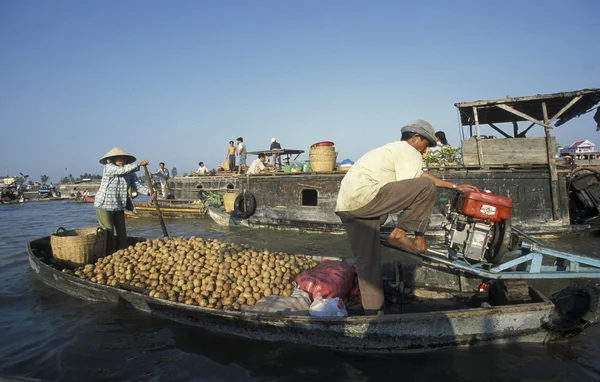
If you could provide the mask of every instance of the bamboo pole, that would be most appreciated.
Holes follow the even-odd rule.
[[[153,189],[151,177],[146,165],[143,165],[149,189],[151,194],[154,194],[153,198],[154,202],[159,218],[164,237],[168,238],[169,237],[165,223],[161,212],[160,207],[156,199],[156,194],[155,194]]]

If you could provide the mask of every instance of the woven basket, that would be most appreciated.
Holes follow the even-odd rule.
[[[227,192],[223,194],[224,207],[226,212],[232,212],[234,209],[234,203],[236,198],[238,194],[236,193]]]
[[[335,151],[335,147],[331,146],[313,146],[315,147],[311,147],[309,153],[330,153]]]
[[[309,153],[309,157],[311,169],[312,172],[332,172],[335,167],[337,155],[337,152],[330,150],[314,150],[318,148],[312,148]]]
[[[99,227],[95,228],[86,228],[71,230],[67,230],[60,226],[55,233],[51,235],[50,241],[54,260],[56,264],[65,268],[76,268],[88,264],[94,263],[100,258],[105,256],[106,244],[106,231]]]

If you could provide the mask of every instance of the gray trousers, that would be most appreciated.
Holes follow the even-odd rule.
[[[380,216],[404,211],[397,223],[397,227],[406,231],[424,233],[428,226],[435,201],[436,189],[434,182],[425,176],[417,178],[388,183],[381,188],[374,199],[364,206],[356,210],[336,213],[340,218],[348,235],[355,261],[363,307],[366,310],[378,310],[383,308],[384,300],[381,266],[380,233]]]
[[[165,198],[167,197],[169,192],[168,183],[167,179],[161,178],[160,181],[161,187],[162,197]]]
[[[117,250],[127,248],[127,242],[126,227],[124,211],[108,211],[96,208],[96,213],[100,227],[107,231],[107,237],[106,254],[107,256],[113,253]],[[116,240],[115,237],[115,229],[116,231]]]

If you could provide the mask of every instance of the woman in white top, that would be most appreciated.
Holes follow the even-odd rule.
[[[435,134],[435,138],[437,143],[435,147],[429,148],[428,154],[438,154],[440,153],[442,148],[445,147],[451,147],[448,143],[444,132],[442,131],[437,131]]]

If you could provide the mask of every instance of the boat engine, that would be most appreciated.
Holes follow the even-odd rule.
[[[457,192],[452,202],[447,204],[446,216],[448,220],[444,223],[445,241],[449,248],[469,260],[477,263],[481,262],[495,264],[500,262],[505,253],[513,249],[519,241],[517,235],[512,233],[511,225],[509,220],[512,207],[512,199],[497,195],[487,191],[473,191]]]

